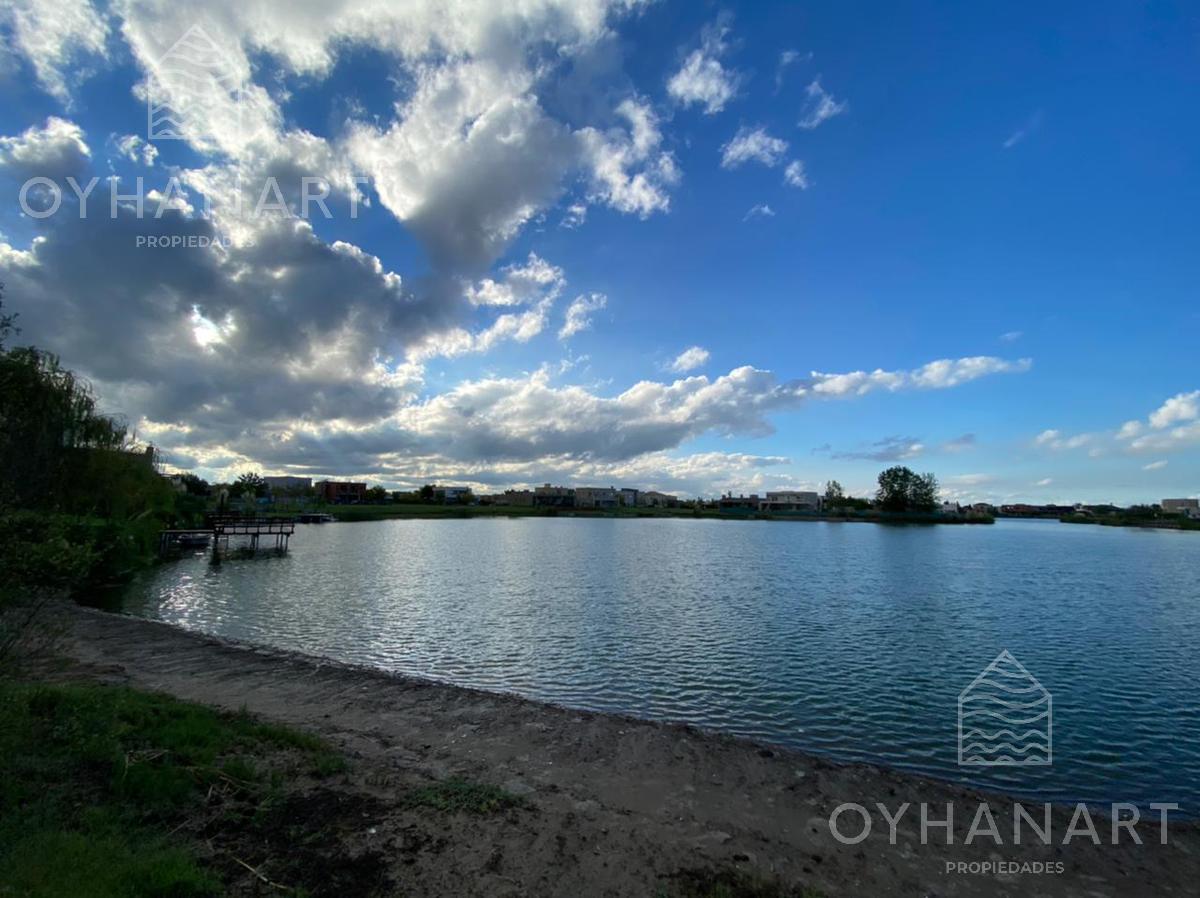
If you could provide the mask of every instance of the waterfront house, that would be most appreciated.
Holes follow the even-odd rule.
[[[1178,498],[1176,499],[1163,499],[1161,505],[1163,512],[1169,514],[1176,514],[1183,515],[1192,519],[1200,519],[1200,499],[1192,498]]]
[[[307,490],[312,487],[312,481],[310,477],[268,475],[262,478],[265,484],[272,493],[291,492],[299,492]]]
[[[330,504],[350,504],[365,501],[367,486],[366,482],[349,482],[324,480],[316,483],[315,487],[319,498]]]
[[[717,503],[720,511],[724,513],[741,513],[757,511],[760,505],[760,498],[756,493],[749,496],[740,495],[735,497],[730,493],[721,497]]]
[[[759,504],[758,509],[765,512],[778,512],[799,511],[816,512],[820,510],[822,505],[822,498],[818,493],[810,491],[776,491],[766,493],[765,498]]]
[[[652,490],[638,492],[637,504],[642,507],[656,507],[660,508],[671,507],[678,507],[679,501],[676,496]]]
[[[625,507],[634,507],[638,505],[639,490],[632,488],[619,488],[617,491],[620,504]]]
[[[578,487],[574,489],[575,497],[575,508],[616,509],[621,503],[620,494],[615,488],[611,487],[604,488],[600,487]]]
[[[555,486],[547,483],[542,486],[535,488],[533,492],[532,505],[536,507],[563,508],[570,508],[575,506],[575,491],[569,487]]]

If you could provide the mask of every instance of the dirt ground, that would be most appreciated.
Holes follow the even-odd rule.
[[[1158,819],[1139,824],[1140,846],[1126,832],[1114,847],[1107,819],[1095,818],[1101,845],[1083,835],[1063,846],[1071,809],[1055,810],[1052,845],[1011,846],[1012,801],[870,766],[834,764],[808,755],[675,726],[559,708],[512,697],[413,680],[314,658],[221,641],[152,622],[65,605],[54,610],[69,622],[60,647],[70,663],[65,676],[141,687],[231,710],[241,710],[325,736],[351,759],[351,771],[325,782],[279,816],[272,845],[250,863],[269,872],[269,856],[307,838],[298,821],[322,817],[321,839],[340,839],[340,853],[362,862],[330,880],[330,892],[349,896],[368,889],[409,896],[623,896],[802,894],[806,888],[825,896],[1192,896],[1200,886],[1200,826],[1171,822],[1168,845],[1160,845]],[[451,776],[500,787],[523,800],[523,805],[485,816],[406,806],[399,796]],[[842,844],[831,833],[830,814],[845,801],[873,809],[872,833],[859,844]],[[955,803],[955,845],[946,846],[944,830],[931,830],[930,844],[921,844],[917,807],[928,802],[931,817],[943,817],[946,802]],[[1061,872],[973,872],[946,868],[949,863],[1015,862],[1061,863]],[[972,817],[985,799],[1004,837],[1003,848],[986,836],[964,845]],[[894,846],[876,801],[895,811],[903,801],[913,803],[899,823]],[[272,888],[247,869],[244,891],[269,894]],[[862,824],[851,812],[842,819],[842,831],[851,836]],[[738,891],[753,878],[777,891]],[[711,888],[710,874],[726,879],[729,888]]]

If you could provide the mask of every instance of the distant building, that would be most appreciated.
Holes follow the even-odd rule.
[[[323,480],[316,483],[315,485],[319,498],[330,504],[349,504],[365,501],[367,488],[366,483]]]
[[[472,492],[469,487],[455,486],[434,486],[434,495],[437,500],[445,504],[454,504],[466,501],[471,498]]]
[[[822,505],[822,498],[817,492],[805,491],[777,491],[765,493],[765,499],[760,502],[759,510],[770,512],[783,511],[802,511],[815,512],[820,510]]]
[[[502,493],[494,494],[490,497],[492,504],[512,506],[533,506],[533,492],[530,490],[517,490],[509,489]]]
[[[677,507],[679,503],[678,497],[653,490],[639,492],[637,500],[638,505],[642,507],[657,507],[661,508],[670,507]]]
[[[554,486],[547,483],[542,486],[535,488],[533,492],[532,501],[533,506],[538,507],[567,508],[575,506],[575,491],[569,487]]]
[[[958,502],[950,501],[944,501],[941,506],[941,513],[948,515],[957,515],[961,513],[961,507]]]
[[[263,481],[272,492],[302,491],[311,488],[313,480],[309,477],[287,476],[264,476]]]
[[[584,508],[611,509],[618,507],[621,503],[620,493],[615,488],[609,487],[605,488],[599,487],[577,487],[574,491],[575,508]]]
[[[617,491],[620,504],[626,507],[635,507],[638,503],[639,490],[632,488],[619,488]]]
[[[736,497],[729,493],[719,499],[717,504],[720,511],[725,512],[739,512],[758,511],[760,504],[760,497],[756,494],[752,494],[748,497],[743,495]]]
[[[1178,499],[1165,499],[1161,501],[1161,506],[1164,513],[1173,514],[1179,514],[1194,519],[1200,519],[1200,499],[1192,498],[1180,498]]]

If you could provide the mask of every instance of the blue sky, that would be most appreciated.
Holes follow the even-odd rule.
[[[1183,4],[849,4],[531,3],[520,15],[467,2],[394,4],[172,3],[19,0],[0,14],[6,49],[0,60],[0,276],[27,340],[53,348],[178,466],[221,478],[246,470],[360,477],[400,487],[435,480],[489,488],[552,481],[640,484],[689,494],[819,485],[833,477],[861,494],[891,462],[937,472],[948,496],[960,499],[1135,502],[1200,493],[1200,387],[1195,360],[1200,319],[1196,233],[1200,14]],[[182,96],[162,56],[196,26],[240,93]],[[329,182],[332,219],[232,211],[273,177],[294,213],[300,176]],[[109,174],[123,195],[180,185],[180,208],[137,218],[129,198],[109,215]],[[21,211],[21,185],[40,175],[62,186],[62,208],[44,219]],[[180,112],[180,140],[147,135],[147,96]],[[224,239],[225,248],[148,248],[137,239],[187,234]],[[65,177],[101,178],[82,221]],[[47,203],[44,184],[25,196],[38,211]]]

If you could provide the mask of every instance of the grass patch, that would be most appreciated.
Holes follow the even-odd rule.
[[[472,814],[487,815],[511,809],[528,807],[528,803],[521,797],[495,786],[476,783],[455,776],[408,792],[401,800],[402,805],[409,808],[423,807],[445,812],[464,812]]]
[[[686,870],[672,876],[670,884],[660,888],[657,898],[824,898],[823,893],[806,887],[785,885],[776,880],[733,869],[715,870]]]
[[[325,776],[343,769],[344,761],[317,738],[258,721],[244,713],[226,714],[166,697],[122,688],[94,686],[38,686],[0,680],[0,884],[0,894],[18,896],[204,896],[225,894],[220,875],[201,864],[186,833],[174,835],[188,823],[217,813],[234,825],[252,820],[279,799],[282,784],[299,776]]]

